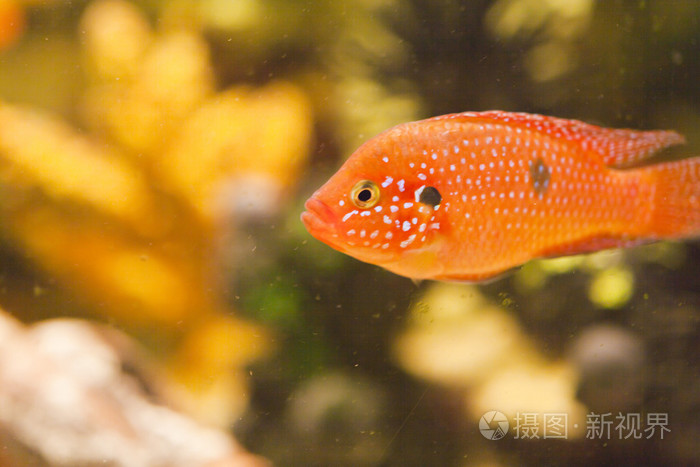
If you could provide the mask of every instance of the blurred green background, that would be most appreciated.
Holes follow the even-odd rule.
[[[690,142],[663,157],[683,157],[700,153],[700,2],[689,0],[433,0],[292,1],[288,0],[63,1],[0,0],[0,306],[25,322],[68,316],[106,322],[138,339],[162,367],[176,403],[195,418],[231,431],[249,450],[282,465],[656,465],[700,463],[696,442],[700,432],[700,244],[692,241],[529,263],[500,280],[482,285],[414,283],[345,256],[310,238],[298,219],[305,199],[366,139],[395,124],[450,112],[495,109],[543,113],[613,127],[676,129]],[[478,431],[480,416],[490,410],[505,412],[514,426],[517,413],[567,413],[570,425],[567,439],[544,439],[542,420],[535,430],[540,439],[486,440]],[[608,438],[586,439],[586,414],[667,414],[669,433],[621,440],[614,428]]]

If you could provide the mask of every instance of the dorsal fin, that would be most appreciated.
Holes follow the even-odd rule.
[[[536,114],[518,113],[499,111],[487,111],[485,112],[468,112],[447,115],[434,118],[461,119],[497,123],[501,123],[545,133],[555,138],[561,138],[581,144],[583,150],[592,150],[600,154],[607,166],[622,167],[644,160],[660,150],[672,146],[685,143],[685,137],[673,131],[641,131],[625,129],[612,129],[604,128],[579,121],[545,116]]]

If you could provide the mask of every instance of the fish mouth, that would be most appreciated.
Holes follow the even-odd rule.
[[[306,210],[301,215],[301,220],[309,232],[315,237],[327,243],[330,237],[337,237],[335,230],[335,226],[337,221],[337,217],[333,211],[324,203],[317,199],[312,197],[306,201],[304,206]]]
[[[318,240],[324,243],[338,251],[349,255],[362,261],[377,265],[381,265],[388,260],[394,259],[394,254],[384,250],[374,249],[368,247],[353,245],[355,246],[348,245],[341,237],[338,232],[339,217],[327,204],[312,196],[305,204],[306,211],[301,213],[301,220],[310,234]]]

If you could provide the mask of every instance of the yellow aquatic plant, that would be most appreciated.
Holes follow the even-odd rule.
[[[82,18],[80,30],[88,82],[79,111],[87,132],[45,111],[0,102],[0,234],[50,277],[76,295],[90,310],[146,338],[158,333],[156,351],[167,364],[167,372],[172,378],[172,392],[182,405],[201,418],[226,426],[244,408],[247,398],[245,365],[269,352],[273,344],[267,329],[235,317],[223,298],[216,245],[231,217],[241,216],[236,203],[225,199],[254,178],[256,190],[248,199],[251,204],[262,198],[267,211],[280,205],[284,192],[294,183],[307,158],[312,129],[311,107],[304,93],[292,83],[277,82],[263,87],[235,87],[218,92],[207,45],[198,31],[183,29],[156,32],[135,5],[121,0],[104,0],[90,3]]]

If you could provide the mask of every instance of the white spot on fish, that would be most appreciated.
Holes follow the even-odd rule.
[[[394,213],[398,211],[400,209],[397,206],[393,205],[390,206],[390,211]]]
[[[407,231],[410,230],[411,226],[411,223],[408,221],[404,221],[403,226],[402,224],[402,229],[403,231]]]
[[[391,224],[391,219],[388,215],[384,215],[383,220],[384,223],[387,224]]]
[[[425,185],[423,185],[417,189],[414,193],[414,196],[415,202],[419,202],[420,200],[420,196],[425,188]]]
[[[427,178],[425,174],[420,173],[416,176],[421,180],[426,180]]]
[[[387,176],[385,181],[380,185],[385,188],[389,186],[393,182],[393,178],[389,176]]]
[[[404,241],[400,243],[400,247],[402,248],[406,248],[409,245],[415,240],[416,236],[415,234],[412,234]]]
[[[412,207],[413,205],[413,203],[411,202],[407,202],[405,203],[404,203],[403,207],[407,209],[408,208]]]
[[[338,206],[343,206],[345,205],[345,201],[344,200],[340,200],[338,204],[340,205]]]
[[[384,156],[382,159],[383,162],[388,163],[389,161],[388,157]]]
[[[381,212],[383,208],[381,207],[383,206],[377,206],[373,209],[377,212]]]
[[[403,192],[405,188],[405,181],[406,180],[402,179],[398,181],[397,184],[398,187],[400,192]]]
[[[359,211],[355,210],[352,211],[344,215],[342,219],[342,222],[346,222],[352,215],[358,214]]]
[[[369,211],[364,211],[359,214],[363,217],[366,217],[370,215],[372,213]]]

